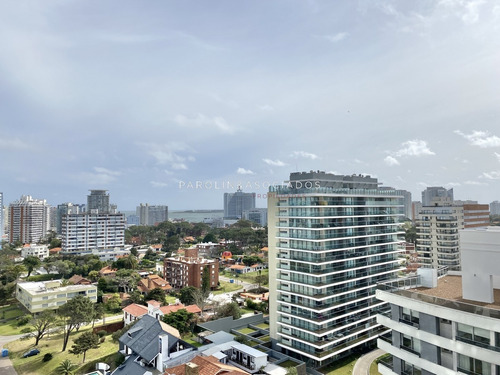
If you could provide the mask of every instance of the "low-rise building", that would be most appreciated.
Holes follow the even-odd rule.
[[[146,294],[157,288],[161,289],[167,293],[173,288],[169,283],[169,282],[157,275],[148,275],[145,277],[140,279],[138,285],[138,289],[141,293]]]
[[[117,375],[126,374],[143,375],[161,372],[162,374],[171,362],[173,366],[178,365],[175,361],[185,355],[196,350],[192,345],[168,333],[166,324],[155,319],[148,315],[144,315],[140,320],[119,338],[119,351],[126,356],[127,360],[112,373]]]
[[[52,280],[54,281],[36,282],[21,282],[17,284],[16,291],[16,299],[31,313],[35,313],[50,309],[56,309],[63,305],[69,300],[76,296],[81,295],[88,297],[93,302],[97,302],[97,286],[91,285],[69,285],[63,286],[62,280]]]
[[[42,245],[30,244],[28,245],[24,245],[21,251],[21,255],[24,259],[25,258],[29,256],[33,256],[38,258],[42,260],[48,257],[49,255],[49,250],[47,245]]]

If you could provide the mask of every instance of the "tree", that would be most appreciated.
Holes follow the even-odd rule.
[[[89,272],[88,277],[92,282],[95,282],[99,280],[100,276],[99,272],[95,270],[93,270]]]
[[[232,302],[227,304],[222,305],[217,308],[216,313],[215,319],[218,319],[231,316],[235,319],[239,319],[241,316],[241,311],[237,303],[236,302]]]
[[[118,269],[128,269],[132,270],[137,268],[138,262],[136,257],[132,255],[131,255],[120,258],[114,262],[113,261],[112,267]]]
[[[204,292],[200,289],[194,289],[192,294],[195,304],[202,310],[201,314],[203,317],[203,313],[206,303],[206,301],[209,295],[209,291]]]
[[[28,257],[24,258],[23,263],[26,268],[28,271],[28,277],[30,276],[33,270],[41,265],[41,262],[39,258],[34,256],[26,256]]]
[[[210,268],[209,266],[205,266],[203,269],[202,273],[201,288],[202,292],[207,294],[207,298],[210,291]]]
[[[163,316],[162,319],[164,322],[177,329],[181,335],[191,332],[194,326],[195,322],[195,315],[189,312],[185,309],[180,309],[180,310],[168,314]]]
[[[196,289],[195,287],[191,286],[187,286],[179,290],[179,300],[185,305],[191,305],[195,303],[194,299],[193,294]]]
[[[95,349],[99,348],[99,337],[91,331],[87,331],[74,340],[74,343],[69,351],[71,353],[76,355],[83,354],[83,358],[82,362],[86,362],[85,361],[86,352],[91,349]]]
[[[62,375],[73,375],[78,366],[74,364],[68,359],[65,360],[64,359],[56,369],[56,373]]]
[[[298,375],[298,372],[296,367],[286,367],[286,375]]]
[[[135,247],[130,250],[130,254],[136,257],[138,257],[139,254],[137,249]]]
[[[411,243],[416,243],[417,234],[416,231],[416,226],[410,222],[406,222],[403,224],[403,228],[405,232],[405,241]]]
[[[165,298],[166,296],[165,291],[160,288],[155,288],[148,293],[145,298],[145,301],[153,300],[163,303],[165,302]]]
[[[217,240],[215,234],[212,232],[208,232],[203,239],[203,241],[204,243],[211,242],[215,243]]]
[[[64,325],[63,346],[62,351],[64,352],[66,349],[69,337],[71,332],[79,329],[82,324],[90,322],[92,319],[94,309],[93,304],[89,298],[84,296],[79,295],[70,300],[58,309],[58,314],[63,321]]]
[[[257,256],[245,256],[242,261],[243,261],[244,264],[249,267],[255,264],[261,263],[261,259]]]
[[[116,313],[121,311],[121,300],[119,294],[113,294],[107,301],[105,304],[107,310],[111,312]]]
[[[35,337],[35,346],[39,345],[39,341],[49,333],[53,328],[57,326],[57,322],[56,315],[53,311],[45,310],[32,319],[30,324],[33,329],[29,334],[29,337]]]
[[[141,277],[136,272],[131,269],[119,269],[116,273],[115,280],[120,288],[126,293],[128,293],[135,289]]]
[[[102,318],[104,324],[105,310],[104,304],[100,303],[96,303],[93,307],[94,307],[92,317],[92,328],[94,328],[95,322],[97,320],[98,320]]]

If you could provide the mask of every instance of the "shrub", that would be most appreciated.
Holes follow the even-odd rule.
[[[18,326],[22,326],[27,324],[32,320],[32,316],[28,314],[23,316],[22,316],[18,318],[17,325]]]
[[[101,330],[97,332],[97,334],[100,338],[104,337],[107,333],[105,330]]]
[[[115,364],[117,368],[119,366],[125,362],[125,357],[124,355],[120,353],[120,354],[115,360]]]
[[[106,338],[104,336],[99,339],[100,343],[104,343]]]
[[[45,362],[46,362],[50,361],[53,357],[52,353],[46,353],[43,357],[42,361]]]

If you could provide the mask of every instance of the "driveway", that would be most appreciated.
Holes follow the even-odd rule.
[[[356,362],[354,366],[352,374],[355,375],[369,375],[370,367],[372,362],[377,358],[385,353],[384,351],[380,349],[376,349],[360,357]]]
[[[17,375],[17,373],[12,365],[12,363],[9,357],[0,357],[0,375]],[[6,343],[17,340],[18,339],[24,335],[14,335],[12,336],[0,336],[0,351]]]

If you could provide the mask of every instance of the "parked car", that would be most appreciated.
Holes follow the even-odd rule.
[[[30,357],[36,355],[40,353],[40,350],[36,348],[29,350],[28,352],[24,353],[22,357],[25,358]]]

